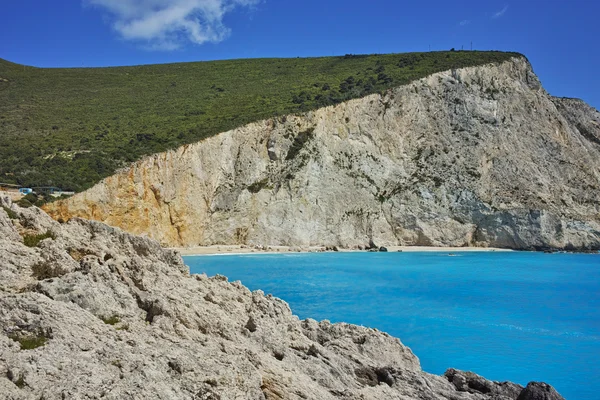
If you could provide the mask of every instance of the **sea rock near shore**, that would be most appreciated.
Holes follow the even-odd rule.
[[[123,399],[309,399],[511,399],[516,400],[524,388],[507,383],[508,390],[487,390],[505,385],[486,381],[482,386],[473,385],[472,375],[452,370],[452,379],[423,372],[415,355],[397,339],[375,329],[308,319],[301,321],[293,315],[285,302],[259,291],[251,292],[239,282],[230,282],[223,276],[191,275],[177,252],[161,248],[154,240],[129,234],[101,223],[75,218],[64,224],[58,223],[35,207],[24,209],[0,198],[1,205],[10,209],[17,217],[13,219],[0,207],[0,392],[3,399],[67,399],[90,398]],[[36,235],[48,236],[35,245],[30,238]],[[464,376],[466,385],[460,382],[458,376]]]
[[[600,248],[600,113],[580,100],[554,98],[546,93],[524,57],[505,62],[438,73],[393,90],[302,114],[260,121],[175,150],[148,157],[72,198],[45,206],[52,217],[67,219],[76,216],[101,221],[133,233],[148,235],[163,244],[176,247],[221,244],[354,247],[374,241],[379,246],[412,245],[435,246],[483,246],[522,249],[551,249],[582,250]]]
[[[564,400],[564,398],[551,386],[541,382],[530,382],[524,390],[520,394],[517,400]]]

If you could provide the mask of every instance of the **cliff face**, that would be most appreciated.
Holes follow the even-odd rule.
[[[443,377],[423,372],[415,355],[397,339],[376,330],[345,324],[332,324],[327,321],[298,320],[283,301],[258,291],[252,292],[238,282],[229,283],[225,277],[190,276],[177,252],[163,249],[153,240],[128,234],[97,222],[75,219],[61,225],[36,208],[22,209],[0,197],[0,386],[0,398],[10,400],[53,399],[120,399],[219,400],[242,399],[274,400],[291,399],[352,399],[507,400],[562,399],[551,386],[532,382],[526,388],[509,382],[492,382],[474,374],[449,369]],[[37,245],[30,240],[33,235],[46,235]]]
[[[146,234],[164,244],[174,246],[225,244],[317,245],[356,246],[373,241],[379,245],[490,246],[521,249],[542,248],[586,249],[600,247],[600,114],[582,101],[552,98],[544,91],[526,59],[516,58],[502,64],[468,68],[436,74],[381,95],[375,95],[297,116],[282,117],[251,124],[176,150],[151,156],[73,198],[45,206],[53,217],[67,219],[76,216],[102,221],[133,233]]]

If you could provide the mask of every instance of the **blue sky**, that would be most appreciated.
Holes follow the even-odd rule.
[[[460,48],[489,49],[516,51],[526,54],[549,92],[554,95],[581,98],[600,109],[600,54],[598,43],[600,36],[600,3],[592,0],[454,1],[441,0],[419,1],[381,0],[122,0],[19,0],[3,2],[0,29],[0,57],[14,62],[41,67],[89,67],[257,57],[288,57],[420,51]]]

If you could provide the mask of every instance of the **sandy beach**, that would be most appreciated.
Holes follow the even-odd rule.
[[[252,253],[259,254],[276,254],[287,253],[310,252],[322,252],[327,250],[324,246],[298,247],[280,246],[255,247],[239,245],[218,245],[214,246],[178,248],[173,248],[185,256],[207,255],[248,254]],[[422,246],[387,246],[388,252],[447,252],[451,253],[460,252],[510,252],[510,249],[471,247],[444,247]],[[339,252],[366,252],[366,250],[352,249],[339,249]]]

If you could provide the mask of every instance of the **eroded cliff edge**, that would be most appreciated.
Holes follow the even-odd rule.
[[[97,222],[76,219],[64,224],[57,223],[37,208],[22,209],[0,197],[0,386],[0,398],[10,400],[103,398],[108,399],[183,399],[206,400],[251,399],[275,400],[288,399],[331,399],[564,400],[550,385],[532,382],[526,388],[509,382],[492,382],[477,375],[449,369],[443,377],[422,372],[416,356],[397,339],[373,329],[345,324],[332,324],[327,321],[298,320],[283,301],[258,291],[251,292],[239,282],[229,283],[225,277],[191,276],[176,251],[162,249],[154,240],[132,235]]]
[[[178,149],[148,157],[75,197],[45,207],[53,217],[67,219],[76,216],[101,221],[137,234],[145,234],[168,246],[189,246],[219,244],[308,245],[333,245],[347,247],[367,244],[370,240],[382,245],[485,246],[525,249],[600,249],[600,113],[577,100],[555,98],[547,94],[525,58],[515,58],[507,62],[438,73],[397,89],[297,116],[281,117],[254,123]]]

